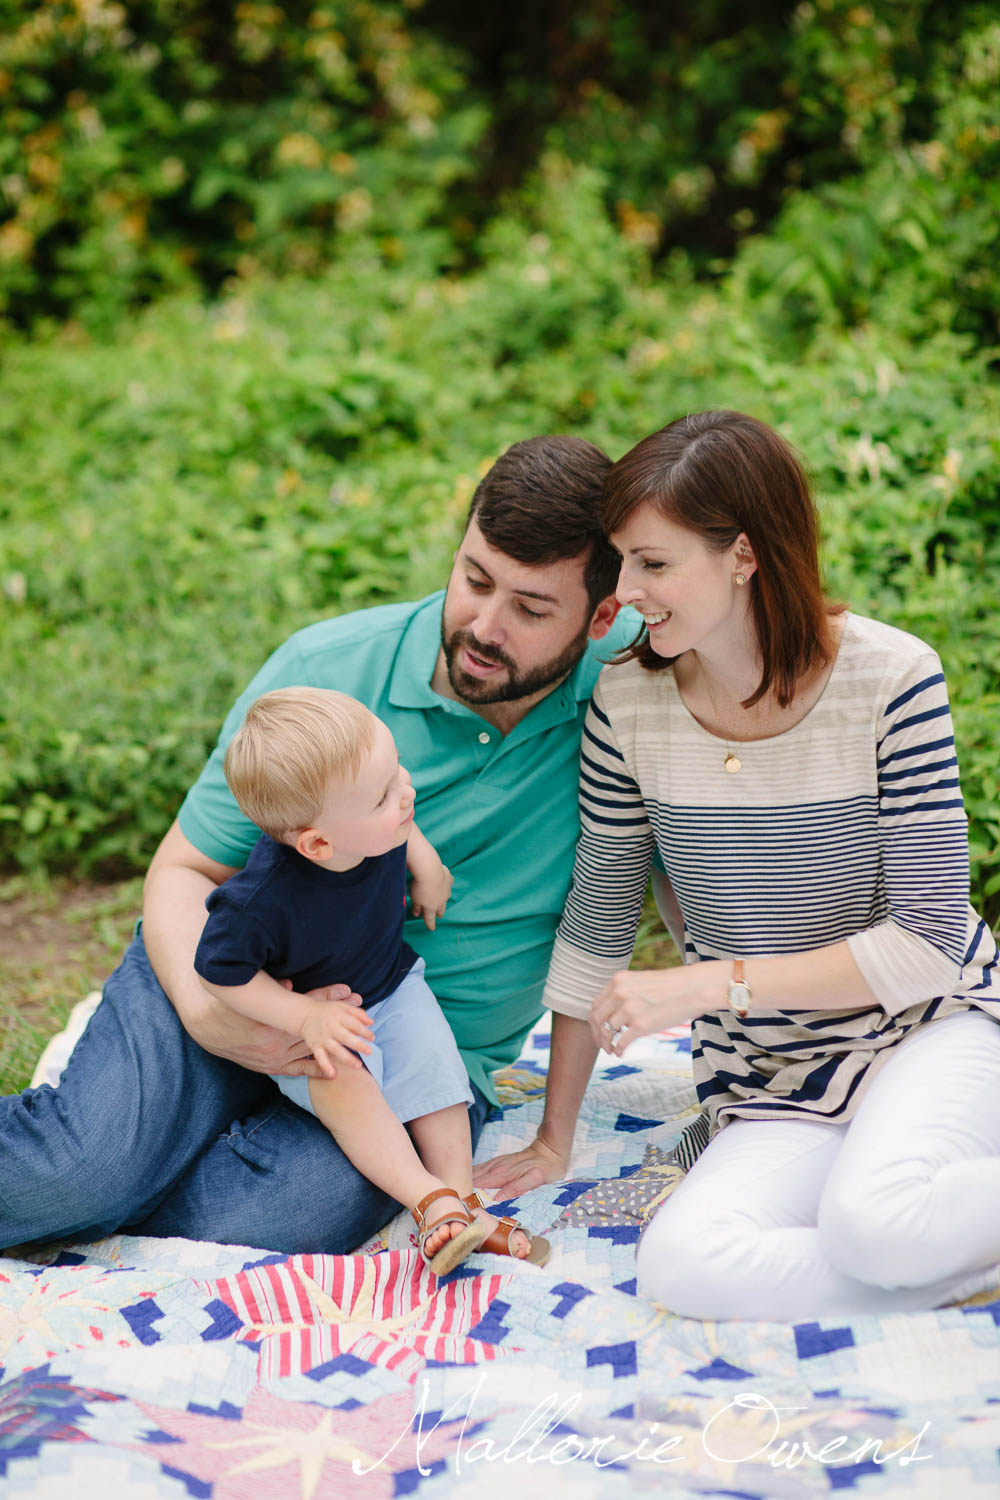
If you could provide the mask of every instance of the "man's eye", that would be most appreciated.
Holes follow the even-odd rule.
[[[523,615],[533,619],[539,620],[545,618],[545,612],[541,612],[533,610],[523,603],[519,606]]]

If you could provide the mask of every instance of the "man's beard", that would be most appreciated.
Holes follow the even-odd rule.
[[[470,631],[456,630],[447,636],[445,621],[442,614],[441,640],[450,685],[459,699],[473,705],[500,704],[524,699],[552,687],[566,677],[584,655],[589,634],[589,621],[559,655],[525,673],[520,672],[511,657],[497,648],[488,648],[481,645]],[[458,656],[462,647],[466,647],[482,660],[506,667],[508,676],[502,681],[482,680],[464,672],[458,664]]]

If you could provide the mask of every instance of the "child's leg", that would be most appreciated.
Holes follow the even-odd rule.
[[[472,1194],[472,1159],[468,1107],[473,1097],[466,1070],[445,1017],[424,979],[422,959],[410,970],[396,990],[370,1012],[380,1056],[385,1101],[395,1116],[406,1123],[426,1170],[452,1185],[465,1197]],[[485,1213],[490,1236],[504,1246],[486,1245],[485,1249],[525,1258],[532,1252],[532,1244],[523,1232]],[[480,1207],[474,1200],[467,1205],[475,1212]]]
[[[452,1185],[464,1196],[472,1191],[472,1152],[468,1116],[468,1107],[464,1104],[456,1104],[409,1121],[407,1127],[421,1162],[428,1171]]]
[[[423,1164],[406,1129],[393,1113],[369,1071],[343,1069],[335,1079],[310,1079],[308,1091],[313,1109],[350,1161],[367,1179],[411,1210],[432,1190],[455,1186],[450,1178],[440,1176]],[[441,1223],[425,1242],[425,1251],[430,1258],[450,1239],[462,1231],[460,1223]],[[471,1152],[469,1144],[467,1110],[463,1104],[466,1155],[470,1158],[456,1191],[464,1194],[471,1185]],[[438,1200],[432,1210],[436,1217],[462,1206],[459,1197]],[[446,1165],[461,1165],[461,1149],[441,1156]]]
[[[420,1158],[427,1170],[454,1186],[464,1198],[472,1191],[472,1152],[467,1105],[456,1104],[409,1121],[408,1127]],[[516,1258],[525,1258],[530,1252],[530,1242],[524,1231],[516,1230],[511,1237],[511,1251]],[[492,1233],[499,1221],[486,1210],[485,1214]]]

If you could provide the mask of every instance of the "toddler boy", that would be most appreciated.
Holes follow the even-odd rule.
[[[226,753],[225,776],[241,811],[263,831],[244,869],[223,882],[207,899],[208,917],[194,965],[208,991],[244,1015],[304,1038],[324,1074],[323,1078],[275,1077],[284,1094],[322,1120],[359,1172],[411,1210],[418,1225],[421,1254],[437,1274],[446,1274],[478,1247],[542,1263],[549,1246],[507,1219],[499,1222],[482,1212],[473,1192],[468,1107],[473,1095],[451,1031],[423,977],[424,963],[402,939],[406,873],[411,872],[411,908],[432,929],[451,895],[452,877],[414,822],[415,794],[388,728],[357,701],[335,691],[302,687],[277,690],[256,699]],[[353,991],[350,1000],[329,1000],[321,991],[341,982]]]

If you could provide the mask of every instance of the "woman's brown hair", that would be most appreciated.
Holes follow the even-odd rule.
[[[843,610],[826,599],[819,577],[817,516],[803,466],[789,444],[768,425],[742,413],[720,409],[682,417],[640,442],[613,465],[604,478],[600,517],[608,535],[617,532],[636,508],[647,503],[668,520],[699,534],[711,548],[723,552],[745,532],[758,564],[749,582],[751,610],[762,660],[762,676],[755,691],[742,705],[749,708],[771,690],[782,708],[792,700],[798,679],[831,659],[834,649],[828,615]],[[656,654],[644,630],[616,661],[635,659],[651,671],[670,667],[674,659]]]

